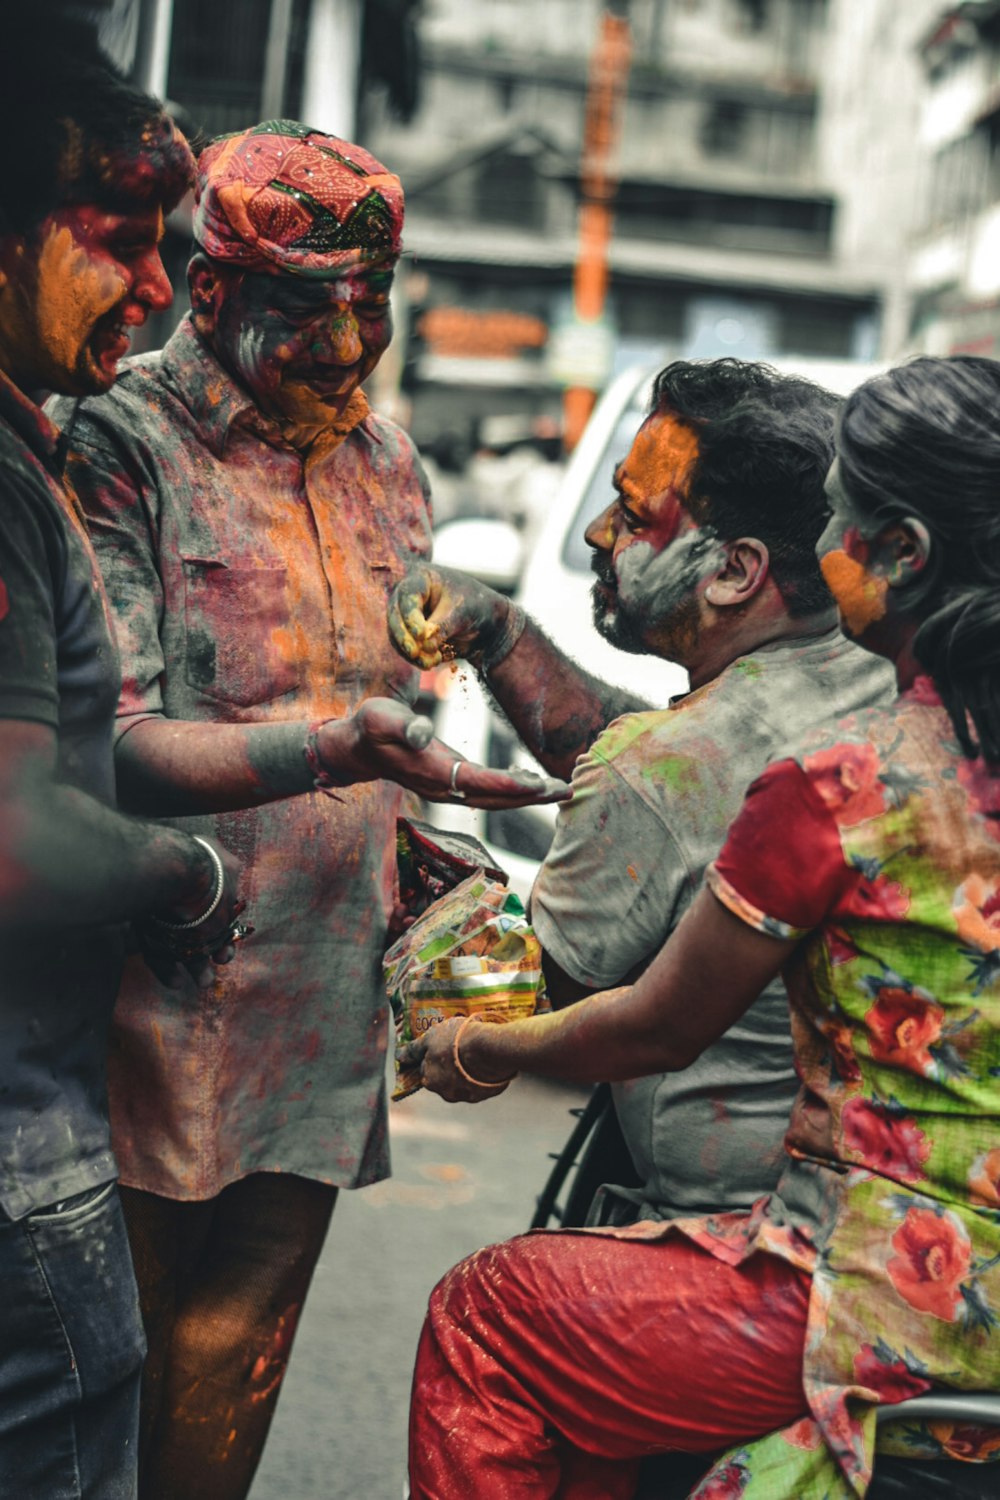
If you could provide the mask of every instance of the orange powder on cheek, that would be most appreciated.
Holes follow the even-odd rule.
[[[819,563],[825,580],[836,602],[844,623],[852,635],[859,636],[874,622],[884,617],[887,607],[888,581],[872,574],[861,564],[841,549],[826,554]]]
[[[127,290],[126,281],[108,265],[93,262],[86,249],[77,242],[68,226],[52,225],[40,249],[38,264],[37,297],[39,330],[52,359],[65,369],[75,369],[81,349],[87,342],[98,319],[115,307]]]

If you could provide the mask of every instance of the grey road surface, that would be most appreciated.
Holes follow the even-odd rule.
[[[360,1192],[342,1194],[306,1308],[267,1449],[250,1500],[401,1500],[405,1474],[405,1436],[412,1360],[428,1294],[440,1275],[467,1252],[525,1229],[550,1165],[546,1153],[561,1146],[573,1123],[567,1111],[587,1098],[583,1090],[521,1079],[501,1097],[478,1106],[450,1105],[423,1093],[391,1106],[393,1179]]]

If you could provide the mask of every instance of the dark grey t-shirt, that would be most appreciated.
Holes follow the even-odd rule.
[[[573,771],[573,799],[559,811],[555,840],[532,893],[532,921],[543,946],[569,975],[592,988],[613,987],[658,952],[703,884],[706,867],[719,851],[748,786],[773,758],[788,753],[806,730],[894,696],[893,669],[832,631],[824,636],[776,642],[734,662],[713,681],[663,710],[625,716],[609,727]],[[683,1072],[652,1076],[615,1086],[615,1101],[623,1131],[644,1186],[636,1196],[646,1217],[742,1210],[775,1185],[784,1161],[783,1141],[798,1083],[793,1067],[787,997],[776,979],[731,1029]]]
[[[62,484],[58,432],[40,411],[0,373],[0,718],[49,724],[58,735],[58,779],[108,804],[114,801],[112,735],[121,674],[99,574],[80,516]],[[0,930],[0,1208],[13,1219],[111,1179],[116,1174],[108,1134],[105,1076],[108,1028],[120,976],[123,934],[116,926],[72,927],[70,912],[67,925],[31,931]]]

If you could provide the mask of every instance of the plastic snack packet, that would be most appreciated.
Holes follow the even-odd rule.
[[[500,868],[492,866],[490,852],[473,836],[440,829],[414,819],[401,817],[397,821],[396,841],[399,900],[408,917],[418,917],[436,900],[469,876],[481,871],[501,885],[507,885],[507,876]]]
[[[386,987],[395,1016],[397,1059],[400,1048],[424,1034],[431,1026],[451,1017],[485,1014],[506,1020],[529,1016],[545,1008],[540,946],[518,897],[480,869],[431,905],[388,951],[383,961]],[[420,1087],[419,1071],[402,1069],[397,1061],[395,1099],[402,1099]]]

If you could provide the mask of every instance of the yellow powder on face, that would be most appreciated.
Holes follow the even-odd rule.
[[[888,581],[872,574],[860,563],[841,549],[826,554],[820,561],[822,574],[836,602],[844,624],[850,634],[856,637],[862,635],[871,624],[884,617],[887,607]]]
[[[98,320],[120,301],[127,289],[124,279],[109,265],[95,262],[66,225],[51,225],[39,252],[37,282],[37,302],[39,331],[52,360],[62,368],[71,371],[77,368],[81,351],[90,337]]]
[[[698,456],[698,437],[693,429],[683,425],[667,414],[655,414],[645,421],[637,434],[621,472],[622,490],[630,505],[639,513],[651,513],[651,503],[671,489],[683,494],[692,468]]]

